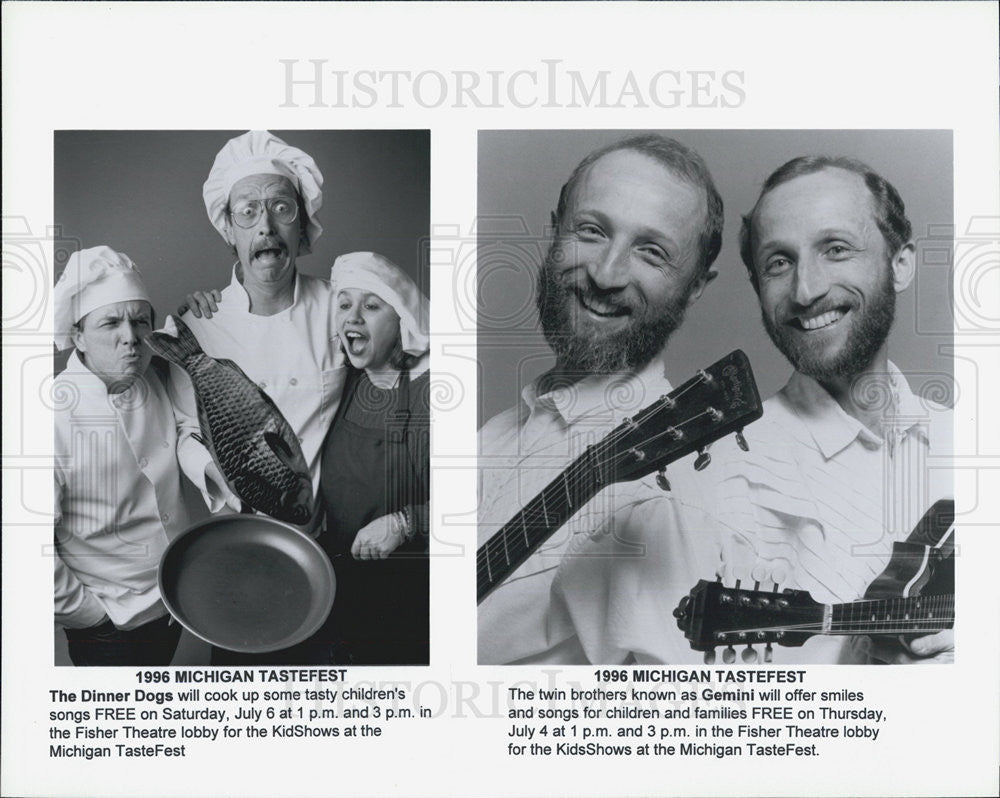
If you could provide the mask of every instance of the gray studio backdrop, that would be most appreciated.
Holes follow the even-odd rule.
[[[245,131],[56,131],[54,138],[54,201],[56,278],[72,252],[103,243],[129,255],[140,269],[156,307],[159,322],[174,311],[191,289],[224,288],[231,280],[232,251],[210,223],[202,198],[202,187],[218,151],[231,138]],[[324,176],[323,205],[318,215],[324,231],[310,253],[297,260],[302,272],[327,277],[336,256],[353,251],[378,251],[407,271],[429,296],[428,241],[430,218],[430,131],[274,131],[275,135],[311,154]],[[208,647],[185,632],[173,664],[202,664],[208,661]],[[208,515],[200,496],[184,480],[185,498],[194,522]],[[63,633],[55,634],[55,664],[68,664]],[[55,371],[63,369],[68,353],[56,357]]]
[[[739,217],[751,208],[766,177],[786,160],[805,154],[845,155],[863,160],[894,184],[902,196],[917,239],[917,276],[910,288],[898,298],[896,322],[890,343],[890,357],[910,378],[916,390],[950,406],[953,400],[951,251],[953,214],[951,131],[929,130],[679,130],[663,132],[699,152],[707,163],[726,207],[723,246],[715,265],[720,275],[692,308],[668,347],[667,374],[675,384],[734,348],[742,347],[752,361],[762,395],[769,396],[781,387],[792,370],[763,332],[757,302],[738,252]],[[538,328],[533,295],[537,267],[548,246],[550,221],[561,187],[577,163],[593,149],[639,131],[480,131],[478,162],[478,291],[479,423],[519,401],[520,387],[551,366],[552,358]]]
[[[74,249],[106,244],[129,255],[142,272],[161,318],[175,309],[189,290],[227,286],[234,257],[223,239],[210,224],[202,198],[202,187],[217,153],[229,139],[245,131],[57,131],[54,138],[55,176],[54,212],[57,228],[57,271]],[[271,131],[313,157],[324,176],[323,205],[318,215],[324,231],[311,253],[298,260],[302,272],[327,277],[336,256],[353,251],[379,251],[409,272],[429,295],[427,276],[427,238],[429,230],[430,172],[429,131]]]

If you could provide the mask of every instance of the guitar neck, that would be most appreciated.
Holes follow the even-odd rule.
[[[952,628],[954,621],[954,595],[919,595],[905,598],[889,598],[857,601],[825,607],[823,628],[820,633],[830,635],[852,635],[930,633]]]
[[[744,353],[737,349],[625,420],[599,442],[591,446],[484,544],[477,552],[477,599],[479,603],[534,553],[550,535],[608,484],[635,480],[673,462],[760,417],[762,408],[750,365]],[[701,470],[710,458],[706,453],[694,465]],[[745,442],[739,434],[738,440],[745,447]]]
[[[481,602],[501,583],[533,554],[544,541],[607,484],[599,462],[588,451],[551,482],[483,545],[477,552],[477,602]]]

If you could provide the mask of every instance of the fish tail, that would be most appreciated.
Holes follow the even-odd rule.
[[[191,357],[203,353],[201,347],[194,335],[183,321],[177,317],[175,321],[178,335],[174,337],[162,331],[150,333],[144,339],[154,353],[182,367]]]

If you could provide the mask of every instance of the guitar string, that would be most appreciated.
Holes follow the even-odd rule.
[[[618,426],[589,452],[584,452],[561,476],[564,483],[568,483],[566,476],[589,455],[603,455],[623,438],[635,431],[631,424],[640,425],[647,423],[654,415],[662,411],[668,401],[675,402],[685,394],[706,381],[706,376],[699,374],[670,394],[664,396],[640,412],[638,416],[632,419],[632,424],[623,423]],[[480,561],[488,567],[492,561],[491,552],[499,552],[503,546],[507,529],[519,518],[522,525],[526,522],[526,518],[523,509],[487,541],[477,555],[477,570],[481,579]],[[526,507],[529,507],[561,478],[556,476]],[[567,489],[582,487],[581,479],[586,475],[581,474],[573,482],[566,485]],[[708,411],[704,411],[690,419],[675,425],[675,428],[691,422]],[[646,445],[669,432],[665,432],[645,441],[640,445]],[[529,520],[534,522],[544,517],[537,514]],[[613,461],[598,461],[598,465],[606,466]],[[632,456],[627,452],[615,456],[622,457]],[[487,575],[486,585],[493,580]],[[504,559],[510,561],[505,549]]]
[[[871,616],[874,610],[878,613],[899,613],[907,611],[907,605],[923,604],[920,613],[941,611],[939,615],[904,618],[895,617],[885,618],[861,618],[857,619],[842,617],[831,622],[830,634],[850,634],[851,630],[843,628],[848,626],[853,627],[859,635],[875,629],[885,634],[922,630],[923,625],[941,629],[943,624],[954,623],[954,595],[929,595],[904,598],[900,597],[853,602],[835,607],[842,610],[842,615],[853,614],[860,610],[866,615]],[[768,626],[746,627],[719,630],[719,634],[727,634],[767,632],[824,630],[823,622],[810,621],[797,624],[777,624]],[[882,604],[882,607],[860,607],[871,604]],[[887,602],[895,606],[890,608],[883,605]]]
[[[528,540],[532,529],[549,529],[548,520],[544,505],[539,509],[534,507],[540,498],[544,501],[545,495],[561,480],[558,476],[533,499],[507,524],[486,542],[477,555],[477,587],[486,587],[495,581],[492,575],[492,563],[496,562],[500,572],[524,555],[539,542],[537,534],[532,542]],[[585,486],[586,479],[592,479],[594,470],[616,464],[634,456],[628,449],[603,460],[595,460],[592,451],[580,456],[561,477],[562,487],[568,494],[567,509],[575,510],[580,508],[571,506],[573,497]],[[710,412],[705,410],[674,425],[674,430],[687,425]],[[672,433],[666,430],[642,441],[638,446],[644,446]],[[514,525],[521,527],[520,533],[513,532]],[[515,554],[511,558],[512,547]],[[485,565],[486,573],[482,573]]]
[[[595,454],[604,454],[619,440],[635,431],[629,424],[623,424],[590,450],[581,455],[561,476],[567,490],[583,488],[583,479],[591,475],[592,467],[605,468],[634,456],[630,450],[620,451],[603,460],[595,459]],[[479,562],[489,567],[492,552],[499,553],[502,548],[505,565],[510,565],[508,529],[517,519],[522,527],[534,527],[538,521],[545,521],[545,514],[530,509],[561,477],[556,477],[507,524],[486,542],[477,555],[477,569],[480,586],[487,585],[493,581],[489,572],[484,583]],[[673,434],[672,430],[681,428],[706,415],[711,415],[711,410],[703,410],[688,418],[676,423],[669,429],[647,438],[630,449],[646,446],[665,436]],[[661,411],[666,399],[653,404],[632,423],[640,425],[647,422],[650,417]],[[583,460],[589,460],[593,465],[586,473],[575,476],[572,482],[566,476],[577,467],[587,465]],[[526,541],[522,550],[520,535],[516,535],[513,540],[518,549],[514,559],[532,547]],[[705,379],[699,376],[693,383],[677,393],[679,397]]]
[[[916,625],[908,625],[891,626],[872,624],[869,628],[839,629],[823,630],[822,625],[816,624],[806,624],[799,626],[782,626],[749,628],[745,627],[738,630],[720,631],[719,634],[734,634],[741,631],[746,634],[791,632],[809,632],[822,633],[830,636],[859,634],[897,634],[922,631],[949,629],[954,622],[953,616],[948,618],[936,619],[940,622],[924,626]],[[763,642],[750,639],[722,640],[716,644]]]

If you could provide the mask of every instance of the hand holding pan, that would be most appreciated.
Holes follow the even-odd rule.
[[[319,629],[331,610],[335,593],[335,576],[329,559],[313,539],[290,525],[263,516],[232,515],[213,518],[190,527],[171,542],[159,561],[159,588],[166,608],[189,632],[214,645],[237,652],[260,653],[283,649],[303,641]]]

